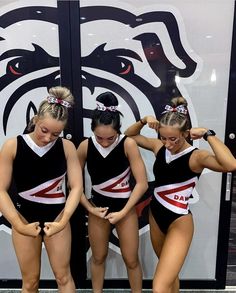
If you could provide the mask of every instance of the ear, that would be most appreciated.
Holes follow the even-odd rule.
[[[185,130],[187,131],[184,131],[183,135],[186,140],[188,138],[190,134],[190,130]]]

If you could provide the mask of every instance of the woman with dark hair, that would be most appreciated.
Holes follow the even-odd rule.
[[[44,243],[49,259],[51,267],[57,282],[59,293],[75,292],[75,286],[71,274],[70,268],[71,234],[69,221],[79,202],[83,190],[82,181],[82,173],[74,144],[60,137],[68,118],[68,109],[73,105],[73,97],[68,88],[58,86],[50,89],[47,97],[42,101],[36,114],[31,121],[28,134],[19,135],[15,138],[9,139],[3,144],[0,155],[0,209],[2,213],[12,226],[12,233],[13,243],[22,275],[22,293],[36,293],[38,290],[41,267],[41,256],[42,244]],[[13,177],[15,182],[17,193],[15,206],[8,194],[8,189]],[[69,196],[65,196],[64,187],[66,173],[70,189]]]
[[[111,224],[115,226],[119,239],[121,252],[125,263],[132,292],[141,292],[142,288],[142,273],[138,256],[138,247],[139,239],[137,213],[136,215],[135,205],[147,189],[147,183],[145,167],[138,149],[137,145],[134,140],[121,134],[120,129],[121,125],[120,120],[121,113],[117,109],[118,105],[118,101],[114,94],[110,92],[105,92],[97,97],[96,101],[97,107],[93,112],[91,127],[94,135],[81,143],[78,148],[78,155],[82,168],[86,165],[92,182],[91,201],[84,194],[81,199],[83,206],[89,211],[88,222],[88,227],[89,239],[92,252],[91,267],[91,272],[93,292],[102,292],[105,272],[105,263],[108,252],[109,237],[111,229]],[[131,171],[135,181],[134,188],[131,190],[129,182]]]
[[[172,99],[170,106],[167,104],[159,122],[153,116],[146,116],[139,121],[130,126],[125,132],[126,135],[134,138],[139,146],[151,151],[155,154],[156,158],[153,168],[155,179],[155,187],[150,206],[149,220],[151,239],[154,250],[159,260],[155,272],[153,282],[153,292],[174,293],[179,292],[179,280],[178,276],[187,254],[192,240],[194,228],[192,215],[189,206],[189,199],[201,173],[205,167],[218,172],[229,172],[236,169],[236,160],[230,151],[220,139],[216,137],[215,132],[206,128],[190,128],[190,124],[187,106],[187,102],[182,96]],[[194,140],[204,138],[209,144],[212,149],[212,152],[195,148],[189,144],[189,137]],[[159,138],[149,138],[139,134],[145,124],[159,133]]]

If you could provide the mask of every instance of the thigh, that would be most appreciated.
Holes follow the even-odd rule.
[[[178,276],[183,264],[189,249],[192,240],[193,234],[193,222],[192,215],[188,214],[181,217],[175,220],[170,226],[166,235],[161,251],[157,268],[155,273],[154,284],[155,286],[155,282],[161,282],[164,286],[165,284],[169,285],[173,283]],[[168,269],[168,274],[166,273]]]
[[[92,251],[94,257],[100,257],[106,255],[108,250],[109,236],[110,236],[111,226],[110,222],[108,220],[100,218],[92,214],[89,214],[88,221],[88,228],[89,240]]]
[[[127,259],[136,259],[138,254],[139,240],[138,221],[137,214],[134,208],[127,214],[127,215],[116,224],[116,228],[119,239],[120,247],[123,256]]]
[[[12,239],[15,251],[19,264],[23,278],[24,280],[24,277],[34,276],[39,276],[40,272],[41,258],[42,240],[42,236],[40,234],[36,237],[32,237],[23,235],[19,233],[13,228],[12,229]]]
[[[152,245],[156,255],[159,259],[161,253],[162,247],[164,243],[165,237],[165,235],[161,230],[155,220],[152,214],[151,210],[149,210],[149,220],[150,236]]]
[[[69,270],[71,251],[71,230],[70,225],[68,222],[64,229],[57,233],[51,236],[44,236],[44,242],[45,246],[52,269],[55,275],[56,274],[61,273],[66,270]]]

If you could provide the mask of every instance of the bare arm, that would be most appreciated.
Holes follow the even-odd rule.
[[[116,213],[112,213],[107,215],[106,218],[113,224],[117,223],[120,219],[124,217],[135,205],[138,202],[145,192],[147,190],[148,186],[147,178],[145,166],[136,143],[133,139],[127,138],[125,142],[125,149],[127,157],[128,157],[132,173],[134,177],[136,183],[128,201],[124,208],[120,211]]]
[[[107,207],[94,207],[87,198],[85,194],[83,193],[80,201],[81,203],[87,211],[99,217],[104,218],[107,212]],[[88,139],[82,141],[77,149],[77,155],[79,159],[81,168],[83,170],[86,163],[87,157]]]
[[[20,216],[13,203],[8,193],[8,190],[11,182],[12,174],[13,162],[16,154],[17,142],[16,138],[10,139],[6,141],[2,147],[0,154],[0,179],[1,177],[0,184],[0,210],[3,215],[9,222],[15,230],[22,234],[29,236],[37,236],[41,230],[39,226],[39,222],[32,223],[28,224],[23,223]]]
[[[62,230],[66,225],[69,221],[71,217],[78,205],[83,191],[83,187],[82,174],[80,164],[77,156],[76,149],[73,143],[67,140],[63,140],[63,144],[66,158],[67,162],[67,173],[69,189],[69,192],[64,209],[58,222],[49,222],[45,223],[45,227],[44,230],[47,235],[48,236],[52,235]]]
[[[144,118],[130,126],[124,133],[128,136],[133,138],[136,142],[138,146],[151,151],[155,153],[156,154],[163,144],[162,143],[159,139],[155,138],[149,138],[142,135],[140,133],[143,127],[146,125],[151,128],[157,131],[159,123],[159,122],[155,117],[151,116],[145,116]]]
[[[83,190],[83,185],[82,174],[81,170],[80,163],[77,156],[76,149],[73,143],[67,140],[64,140],[64,147],[67,160],[67,169],[68,183],[70,187],[69,195],[68,195],[65,207],[61,221],[63,222],[63,221],[67,223],[77,207],[79,203]]]
[[[212,149],[213,153],[205,150],[200,150],[195,153],[196,158],[194,161],[195,168],[201,170],[205,168],[212,169],[210,170],[221,172],[228,172],[236,170],[236,160],[231,152],[227,146],[216,136],[208,136],[207,141]],[[198,139],[203,137],[207,130],[206,128],[192,128],[190,131],[190,135],[192,139]]]

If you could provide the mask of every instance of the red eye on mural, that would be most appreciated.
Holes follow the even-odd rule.
[[[19,64],[20,63],[16,63],[16,66],[15,64],[14,69],[12,65],[9,65],[9,69],[12,74],[17,75],[22,75],[22,73],[18,71],[19,69],[18,70]]]
[[[128,65],[122,62],[121,66],[122,64],[122,68],[123,70],[118,74],[125,75],[126,75],[130,73],[132,68],[131,64],[128,64]]]

